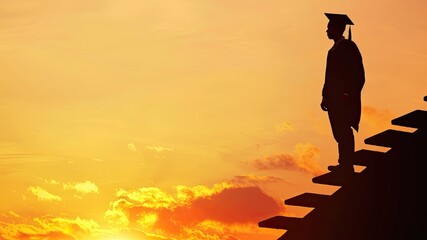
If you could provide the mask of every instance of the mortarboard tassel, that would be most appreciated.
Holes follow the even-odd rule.
[[[352,38],[351,27],[350,25],[348,35],[348,39],[351,40]]]

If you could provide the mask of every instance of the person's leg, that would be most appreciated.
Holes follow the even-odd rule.
[[[355,148],[353,131],[350,124],[350,121],[347,120],[348,116],[338,109],[328,109],[328,114],[333,135],[338,145],[338,153],[339,157],[338,159],[339,167],[341,167],[345,170],[350,171],[354,171],[353,165],[353,161],[352,157],[354,152],[354,148]]]
[[[338,148],[339,156],[338,163],[345,168],[353,171],[353,159],[352,159],[354,152],[355,145],[353,132],[351,126],[347,125],[348,124],[343,124],[343,126],[339,126],[337,131],[336,132],[336,137],[338,144]]]

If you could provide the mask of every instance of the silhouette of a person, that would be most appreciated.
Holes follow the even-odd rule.
[[[334,46],[328,51],[325,79],[322,94],[321,110],[328,112],[329,120],[334,138],[338,144],[338,165],[334,166],[329,166],[328,169],[335,172],[346,173],[354,172],[352,155],[353,156],[355,145],[353,129],[358,133],[361,114],[361,93],[365,80],[365,73],[361,54],[357,46],[351,39],[351,28],[349,31],[349,39],[345,39],[343,34],[347,25],[353,25],[353,22],[349,19],[347,15],[337,14],[325,13],[329,20],[326,31],[328,38],[334,40]]]

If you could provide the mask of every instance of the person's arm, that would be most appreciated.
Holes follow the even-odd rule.
[[[323,111],[328,111],[327,105],[327,101],[323,96],[320,106]]]
[[[326,90],[326,86],[327,72],[325,72],[325,80],[322,90],[322,102],[321,100],[320,106],[323,111],[327,111],[328,110],[327,107],[327,101],[325,97],[326,93],[325,94]],[[328,57],[327,58],[328,60]]]

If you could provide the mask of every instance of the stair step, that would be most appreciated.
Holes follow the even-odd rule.
[[[364,149],[363,149],[356,151],[354,154],[354,165],[362,166],[366,166],[378,164],[382,163],[386,158],[386,154],[385,152],[381,152]]]
[[[369,137],[363,141],[367,144],[378,146],[387,147],[394,147],[412,140],[414,138],[413,137],[412,133],[390,129],[382,132],[376,135]]]
[[[293,197],[284,201],[284,203],[288,205],[305,207],[314,208],[324,204],[329,198],[330,197],[329,195],[325,195],[312,193],[303,193],[303,194]]]
[[[414,111],[397,118],[392,120],[391,123],[394,125],[415,128],[427,128],[427,111],[420,110],[416,110]]]
[[[277,239],[278,240],[285,240],[286,238],[285,234],[286,236],[286,234],[285,232],[282,236]]]
[[[261,227],[265,228],[282,229],[288,230],[295,227],[296,226],[302,221],[302,218],[292,217],[280,216],[276,216],[262,221],[258,223],[258,226]]]
[[[360,174],[361,173],[356,173],[356,172],[352,174],[347,176],[345,175],[338,174],[334,172],[328,172],[328,173],[315,177],[312,180],[313,183],[329,185],[336,186],[342,186],[350,182]]]

